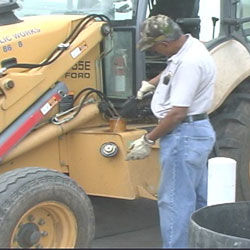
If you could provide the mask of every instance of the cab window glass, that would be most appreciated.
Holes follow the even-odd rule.
[[[195,37],[203,42],[209,41],[219,36],[220,24],[219,20],[220,18],[220,1],[202,0],[152,0],[148,2],[147,17],[155,15],[160,14],[166,15],[170,17],[179,24],[182,29],[184,33],[190,33],[194,37]],[[166,57],[150,51],[146,51],[146,78],[150,79],[157,75],[165,68],[166,64]]]
[[[245,19],[246,18],[250,18],[250,1],[248,0],[242,0],[238,3],[237,8],[237,18]],[[250,41],[250,21],[245,21],[247,22],[243,22],[242,25],[243,32],[247,39],[249,43]]]
[[[147,18],[151,15],[164,14],[169,16],[173,19],[178,22],[178,18],[200,18],[200,26],[195,27],[194,24],[192,28],[188,25],[181,25],[181,26],[185,33],[190,33],[194,36],[205,42],[213,39],[219,36],[220,24],[220,1],[203,0],[197,1],[199,0],[156,0],[152,1],[149,2],[147,13]]]
[[[136,11],[137,0],[38,0],[16,0],[20,7],[16,12],[16,15],[20,17],[27,16],[36,15],[59,14],[71,14],[75,15],[82,14],[104,14],[112,20],[129,20],[133,19]]]
[[[113,37],[113,49],[109,54],[104,57],[104,62],[105,66],[104,68],[106,93],[108,97],[115,98],[126,98],[132,96],[133,68],[133,60],[132,56],[133,46],[133,40],[132,31],[130,30],[128,31],[118,31],[114,32]]]
[[[199,12],[198,14],[201,20],[200,35],[200,40],[206,42],[213,39],[213,38],[217,38],[219,36],[220,26],[220,1],[202,0],[200,0]]]
[[[5,4],[13,2],[14,1],[6,0],[0,0],[0,4]]]

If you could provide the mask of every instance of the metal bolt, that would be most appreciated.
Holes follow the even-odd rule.
[[[41,234],[43,238],[44,237],[48,236],[48,232],[47,231],[43,231]]]
[[[11,89],[15,86],[14,81],[10,80],[9,80],[5,82],[4,85],[5,89],[9,90],[10,89]]]
[[[40,225],[44,225],[45,223],[46,222],[42,219],[40,219],[38,223]]]
[[[36,220],[35,219],[33,215],[29,215],[28,217],[28,221],[32,222],[32,221]]]
[[[66,94],[63,90],[59,90],[58,93],[60,95],[62,96],[60,97],[65,97],[66,95]]]

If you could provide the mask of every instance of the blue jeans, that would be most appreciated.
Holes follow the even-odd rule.
[[[160,150],[161,176],[158,193],[158,204],[160,219],[160,224],[163,243],[163,248],[183,248],[188,247],[188,232],[190,216],[195,210],[207,205],[207,163],[208,157],[213,148],[215,141],[215,133],[209,119],[199,121],[182,123],[175,128],[171,133],[167,134],[160,139]]]

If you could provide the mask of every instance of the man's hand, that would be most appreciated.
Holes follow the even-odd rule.
[[[130,151],[129,152],[126,158],[126,160],[138,160],[143,159],[149,156],[151,151],[151,146],[153,145],[149,143],[145,140],[144,135],[143,136],[136,140],[132,142],[129,148]]]
[[[137,94],[137,98],[140,100],[142,100],[145,93],[155,89],[155,86],[146,81],[142,81],[142,85],[140,89],[138,90]]]

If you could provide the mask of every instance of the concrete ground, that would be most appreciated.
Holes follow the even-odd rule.
[[[161,241],[159,223],[158,210],[156,201],[144,199],[139,199],[130,201],[126,200],[106,198],[96,197],[90,197],[94,208],[96,223],[96,235],[92,247],[95,248],[161,248]]]

